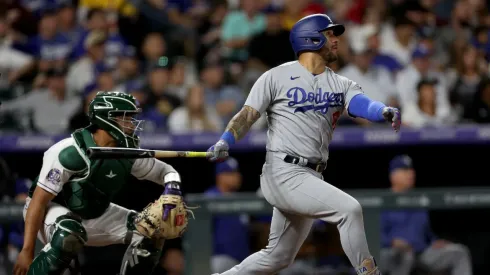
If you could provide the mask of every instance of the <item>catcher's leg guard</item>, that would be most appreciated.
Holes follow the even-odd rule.
[[[53,234],[51,241],[47,244],[33,261],[29,268],[28,275],[61,275],[69,267],[72,260],[76,258],[77,254],[81,251],[84,245],[87,241],[87,233],[81,223],[81,221],[69,214],[60,216],[55,220],[56,228]]]

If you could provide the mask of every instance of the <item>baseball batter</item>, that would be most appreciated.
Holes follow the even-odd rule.
[[[268,133],[266,160],[261,175],[261,188],[267,201],[274,207],[268,246],[253,255],[221,275],[274,275],[292,263],[300,247],[306,238],[315,219],[320,219],[337,225],[341,238],[342,247],[359,275],[379,275],[380,271],[369,251],[363,224],[362,208],[354,198],[323,180],[322,172],[325,170],[329,152],[328,148],[338,119],[345,109],[351,117],[360,117],[373,121],[391,121],[394,130],[398,132],[401,122],[399,111],[380,102],[373,101],[364,95],[360,86],[353,81],[334,73],[327,65],[337,59],[338,38],[345,30],[344,26],[333,23],[327,15],[315,14],[303,18],[295,24],[290,33],[290,41],[299,61],[290,62],[271,69],[263,74],[253,86],[242,110],[231,120],[219,141],[208,150],[214,153],[210,161],[221,161],[228,156],[229,146],[243,138],[252,125],[263,113],[267,113]]]
[[[90,246],[105,246],[113,244],[130,244],[122,261],[120,275],[135,274],[139,275],[150,274],[157,263],[165,239],[179,237],[184,231],[187,224],[187,217],[181,198],[179,173],[171,166],[161,161],[151,158],[133,160],[123,159],[108,159],[90,160],[85,153],[90,146],[138,148],[140,123],[135,117],[141,110],[137,105],[134,96],[116,92],[101,92],[96,95],[89,107],[89,117],[91,124],[88,128],[77,130],[69,137],[55,144],[44,153],[43,164],[39,175],[32,186],[24,209],[25,229],[24,246],[18,257],[14,270],[15,275],[31,274],[42,275],[51,275],[62,274],[85,245]],[[165,191],[156,203],[150,204],[140,214],[110,202],[132,175],[141,180],[149,180],[165,186]],[[45,246],[33,260],[36,235]],[[163,226],[166,233],[161,235],[154,234],[154,226]],[[161,219],[163,224],[158,224]]]

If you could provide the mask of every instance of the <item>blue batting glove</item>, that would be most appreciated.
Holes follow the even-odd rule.
[[[229,147],[228,142],[222,139],[220,139],[216,144],[210,147],[207,151],[212,153],[210,157],[208,159],[213,162],[221,162],[227,159],[229,155]]]
[[[401,115],[399,109],[392,107],[385,107],[383,110],[382,114],[386,121],[391,122],[392,124],[393,129],[397,132],[400,130],[401,124]]]
[[[181,192],[179,183],[177,182],[169,182],[165,185],[165,189],[162,195],[175,195],[182,196],[182,192]],[[162,218],[164,221],[168,219],[168,214],[169,216],[170,211],[176,207],[176,205],[172,204],[164,204],[163,207],[164,209]]]

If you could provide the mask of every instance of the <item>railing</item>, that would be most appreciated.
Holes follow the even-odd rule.
[[[381,211],[385,209],[400,209],[415,208],[438,209],[490,208],[490,188],[458,188],[456,189],[421,189],[405,194],[397,195],[385,190],[352,190],[347,192],[356,198],[363,207],[365,227],[370,249],[375,257],[379,259],[381,241],[380,218]],[[205,274],[210,274],[210,260],[212,253],[212,216],[220,214],[230,214],[271,215],[272,207],[263,199],[254,194],[240,194],[218,198],[210,198],[200,194],[192,194],[187,196],[188,205],[200,205],[195,211],[196,220],[190,220],[188,230],[184,236],[184,248],[186,260],[186,275]]]
[[[454,127],[444,127],[417,129],[404,129],[397,134],[389,127],[340,127],[334,132],[331,148],[342,148],[396,145],[437,144],[490,144],[490,125],[479,126],[473,125],[461,125]],[[141,146],[144,148],[182,150],[201,150],[206,149],[218,140],[220,133],[201,133],[199,134],[184,134],[180,135],[160,134],[143,134],[141,138]],[[23,152],[44,151],[56,142],[68,136],[64,135],[58,136],[0,134],[0,152]],[[253,131],[231,148],[235,150],[265,150],[267,135],[265,131]]]
[[[454,209],[477,208],[490,208],[490,188],[458,188],[446,189],[420,189],[404,194],[394,194],[386,190],[347,190],[347,192],[357,199],[363,207],[365,227],[370,249],[375,257],[379,258],[381,240],[380,233],[380,215],[382,210],[391,209],[423,208],[428,209]],[[210,274],[210,260],[212,253],[212,216],[220,214],[233,214],[268,215],[272,214],[272,207],[262,198],[258,197],[255,193],[249,194],[242,193],[225,197],[206,197],[202,194],[190,194],[185,198],[190,206],[198,205],[201,207],[194,210],[195,220],[190,219],[188,229],[184,237],[184,248],[186,260],[186,275],[205,274]],[[22,205],[14,204],[1,204],[0,209],[0,222],[4,223],[22,220]]]

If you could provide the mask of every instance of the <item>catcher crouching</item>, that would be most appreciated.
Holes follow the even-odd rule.
[[[24,210],[25,230],[24,245],[14,268],[14,275],[33,274],[39,275],[50,274],[62,274],[84,246],[105,246],[113,244],[129,244],[122,261],[120,275],[140,274],[150,274],[158,262],[165,240],[180,237],[186,229],[189,211],[184,203],[180,189],[180,174],[171,166],[155,158],[135,159],[110,159],[90,160],[85,153],[89,147],[116,147],[139,148],[139,138],[137,134],[141,129],[141,121],[135,118],[141,111],[132,95],[116,92],[99,92],[90,104],[89,111],[90,126],[73,132],[71,136],[55,144],[44,153],[42,168],[29,193]],[[165,190],[158,200],[149,204],[140,214],[110,202],[132,175],[140,180],[148,180],[164,186]],[[36,236],[46,245],[34,259],[34,251]]]

